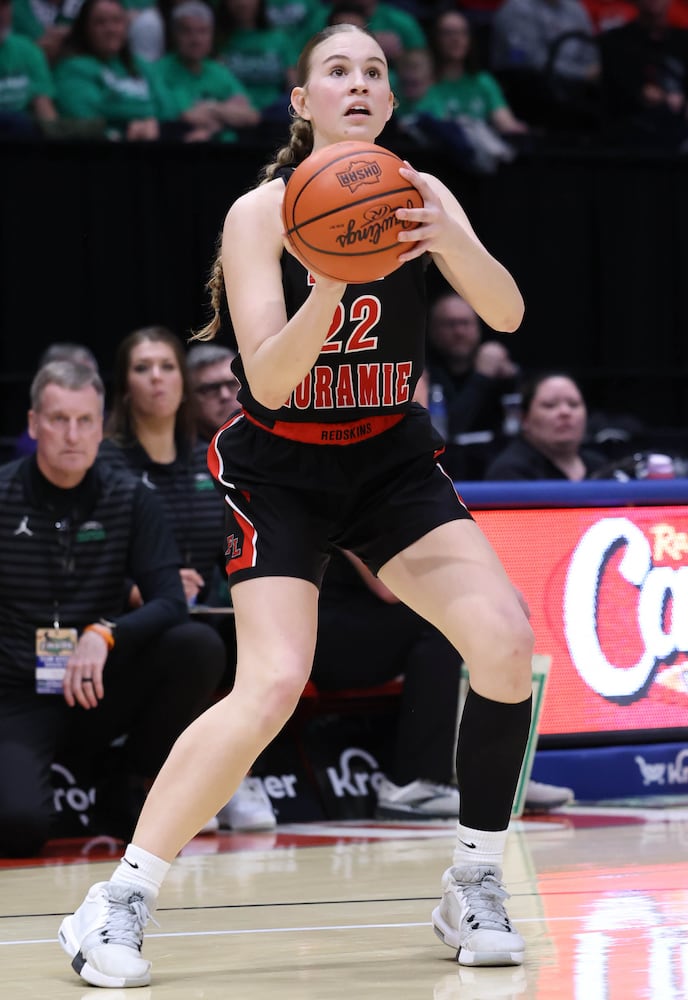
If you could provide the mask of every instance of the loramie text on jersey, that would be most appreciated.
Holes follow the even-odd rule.
[[[396,362],[343,364],[336,369],[327,365],[315,365],[293,392],[284,405],[302,410],[319,411],[337,409],[371,407],[378,409],[386,407],[395,408],[408,402],[410,398],[410,380],[413,369],[412,361]]]

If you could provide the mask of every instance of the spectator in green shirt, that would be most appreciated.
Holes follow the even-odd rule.
[[[426,111],[441,119],[457,119],[463,116],[485,122],[504,135],[528,132],[528,125],[516,118],[509,106],[498,82],[492,74],[480,70],[477,54],[472,40],[470,24],[467,18],[457,10],[449,9],[435,16],[429,27],[429,36],[435,64],[436,82],[417,105],[415,109]]]
[[[400,119],[408,115],[414,113],[418,105],[437,81],[435,74],[434,63],[431,53],[426,49],[415,49],[402,54],[398,62],[397,71],[397,85],[395,91],[395,96],[397,100],[397,114]]]
[[[80,0],[24,0],[14,0],[13,29],[17,34],[29,39],[40,47],[50,64],[54,64],[63,52],[70,33],[71,26],[79,10]]]
[[[14,0],[14,29],[17,33],[29,38],[41,47],[50,64],[55,64],[67,50],[72,25],[77,16],[83,0]],[[157,4],[152,0],[123,0],[131,30],[140,15],[144,12],[159,21],[161,16],[157,13]]]
[[[266,0],[220,0],[217,12],[217,44],[218,58],[242,83],[255,107],[266,117],[288,119],[289,94],[294,82],[294,69],[298,52],[288,34],[269,25],[266,9]]]
[[[58,109],[62,115],[82,119],[102,119],[111,137],[134,141],[157,140],[160,136],[162,120],[174,117],[148,63],[131,54],[128,41],[128,15],[120,0],[85,0],[73,25],[70,46],[71,55],[61,60],[55,70]]]
[[[266,0],[266,15],[269,26],[280,30],[292,40],[295,49],[299,51],[310,37],[318,30],[317,26],[321,24],[323,4],[322,0]]]
[[[242,84],[227,67],[209,57],[213,49],[214,14],[210,7],[201,0],[184,0],[171,11],[171,33],[172,51],[152,65],[161,88],[167,92],[172,114],[189,128],[184,137],[185,141],[201,141],[216,138],[226,141],[236,140],[237,134],[231,127],[240,129],[257,125],[260,120],[259,112],[254,108]]]
[[[403,52],[427,47],[426,37],[419,23],[412,14],[391,3],[384,2],[384,0],[359,0],[368,27],[382,48],[392,68],[396,68],[396,63]]]
[[[0,0],[0,137],[31,134],[36,133],[36,121],[52,121],[58,116],[53,102],[54,86],[50,70],[44,54],[38,46],[31,41],[12,32],[12,0]]]
[[[395,76],[398,61],[403,53],[413,50],[427,48],[427,39],[419,22],[411,13],[383,0],[355,0],[354,6],[358,9],[364,25],[375,37],[385,54],[390,68],[390,80],[394,89],[396,81]],[[323,4],[319,22],[313,30],[320,31],[326,24],[335,23],[339,18],[332,19],[333,8],[327,4]],[[355,24],[359,23],[358,19],[352,19]]]

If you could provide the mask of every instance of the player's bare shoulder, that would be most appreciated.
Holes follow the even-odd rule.
[[[281,246],[282,237],[281,206],[284,190],[284,183],[280,178],[255,187],[238,198],[231,206],[225,219],[224,230],[225,235],[240,235],[243,241],[252,240],[258,235],[260,239],[273,241]]]

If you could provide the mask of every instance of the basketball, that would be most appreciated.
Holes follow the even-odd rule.
[[[348,141],[331,145],[311,154],[297,166],[285,187],[282,208],[283,224],[288,241],[313,271],[348,283],[363,283],[384,277],[400,266],[398,257],[414,244],[397,242],[399,231],[415,228],[416,223],[397,220],[396,209],[422,207],[423,201],[417,189],[398,173],[402,160],[390,151],[372,143]]]

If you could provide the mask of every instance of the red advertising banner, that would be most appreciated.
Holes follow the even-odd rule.
[[[591,734],[688,727],[688,506],[503,510],[474,510],[475,518],[499,554],[511,579],[527,601],[536,638],[536,652],[553,656],[547,691],[539,726],[540,735]]]

